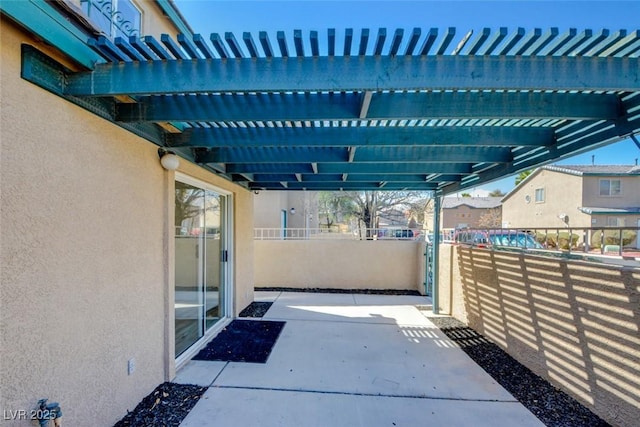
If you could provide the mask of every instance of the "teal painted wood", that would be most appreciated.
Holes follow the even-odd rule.
[[[474,186],[617,140],[640,130],[640,93],[637,79],[640,32],[571,31],[561,36],[555,28],[544,34],[538,28],[527,34],[520,28],[514,33],[485,31],[468,45],[455,41],[455,28],[440,36],[433,28],[422,39],[420,28],[405,37],[403,31],[395,30],[387,43],[387,29],[378,29],[374,43],[369,43],[369,29],[363,29],[357,41],[349,29],[336,57],[336,30],[327,31],[328,47],[320,46],[318,32],[310,32],[311,57],[307,54],[302,32],[294,30],[291,50],[284,32],[277,32],[275,51],[267,34],[261,32],[258,46],[249,33],[244,33],[242,47],[231,33],[213,35],[209,43],[200,36],[156,39],[95,40],[95,48],[116,65],[99,66],[96,72],[75,74],[60,67],[41,73],[38,64],[24,61],[23,73],[34,82],[141,135],[155,128],[156,135],[163,135],[154,122],[172,122],[185,132],[150,139],[247,188],[300,189],[426,189],[447,193]],[[111,96],[120,92],[136,98],[137,104],[119,104]],[[445,55],[455,46],[455,55]]]
[[[486,119],[517,118],[522,119],[544,118],[570,120],[584,120],[615,119],[619,114],[619,97],[614,94],[595,93],[493,92],[479,93],[461,92],[381,93],[372,93],[366,119],[421,119],[425,117],[432,119],[461,119],[465,118]],[[341,93],[300,94],[249,94],[241,96],[222,94],[214,96],[192,95],[139,97],[137,104],[119,104],[116,113],[117,121],[257,121],[280,120],[339,120],[359,118],[363,95],[359,93]]]
[[[389,162],[394,164],[405,163],[439,163],[480,162],[505,163],[513,160],[510,148],[484,147],[459,147],[455,150],[443,150],[439,147],[395,147],[391,148],[381,147],[362,147],[357,150],[353,161],[359,163],[376,163]],[[336,162],[347,162],[349,158],[349,152],[347,148],[324,147],[281,147],[237,148],[216,148],[196,156],[196,161],[202,163],[224,163],[228,164],[247,163],[288,163],[315,162],[319,163]]]
[[[432,191],[436,189],[434,185],[429,183],[400,183],[396,182],[392,183],[368,182],[335,182],[329,183],[307,182],[287,182],[283,183],[279,182],[249,182],[249,188],[259,190],[299,190],[322,191],[337,191],[342,190],[346,191],[350,190],[354,191],[369,190],[381,190],[388,191],[392,190],[403,191]]]
[[[391,90],[443,90],[453,88],[460,90],[553,90],[634,91],[640,89],[640,66],[637,58],[563,57],[520,57],[509,60],[499,56],[440,56],[432,57],[398,56],[392,57],[369,56],[365,57],[273,58],[251,58],[228,60],[159,61],[117,64],[99,64],[93,72],[82,72],[70,76],[65,94],[79,96],[101,96],[228,92],[370,91]]]
[[[171,0],[154,0],[158,4],[165,14],[178,29],[179,33],[188,35],[192,35],[193,32],[189,25],[181,14],[176,8]]]
[[[92,69],[96,63],[105,62],[105,60],[87,45],[87,36],[79,30],[50,5],[43,1],[27,0],[0,2],[0,11],[44,40],[51,45],[55,47],[86,68]]]
[[[115,109],[115,100],[107,98],[86,98],[67,96],[62,93],[65,77],[71,72],[67,68],[29,45],[22,45],[22,64],[21,77],[26,80],[75,104],[109,121],[114,121],[113,113]],[[116,123],[121,127],[157,145],[163,145],[163,135],[159,127],[151,123]],[[187,151],[183,155],[187,158],[192,158]]]
[[[510,164],[502,164],[478,176],[474,185],[480,184],[501,178],[508,175],[513,175],[526,170],[551,163],[559,158],[580,154],[608,144],[614,141],[620,140],[622,135],[629,135],[640,128],[640,114],[631,120],[622,120],[616,125],[609,124],[600,127],[599,130],[594,130],[585,137],[571,143],[555,144],[542,150],[536,157],[522,158],[521,161]],[[473,185],[466,185],[462,182],[447,185],[443,187],[444,194],[448,194]]]
[[[190,129],[180,134],[170,134],[166,136],[166,144],[171,147],[258,147],[299,145],[310,146],[324,146],[329,145],[333,147],[388,146],[395,147],[408,145],[445,147],[466,146],[531,146],[536,147],[554,144],[554,130],[546,128],[523,127],[477,126],[419,127],[380,127],[318,127],[272,128],[200,128]]]

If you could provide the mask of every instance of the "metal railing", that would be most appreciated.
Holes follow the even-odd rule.
[[[532,249],[542,249],[569,253],[575,252],[595,254],[640,257],[640,227],[570,227],[510,228],[472,228],[455,230],[451,238],[444,241],[455,243],[489,247],[508,247],[527,250]]]
[[[254,228],[254,240],[325,240],[329,239],[342,240],[418,240],[422,238],[422,232],[415,229],[391,227],[386,227],[382,228],[357,228],[353,229],[321,228]]]

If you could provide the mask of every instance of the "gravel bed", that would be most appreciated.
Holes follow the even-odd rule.
[[[264,316],[271,306],[272,306],[273,302],[256,302],[254,301],[239,313],[239,317],[260,318]]]
[[[495,344],[463,323],[451,317],[437,317],[424,313],[434,325],[441,329],[444,334],[453,341],[482,368],[547,426],[552,427],[602,427],[610,425],[573,398],[534,373],[516,360]]]
[[[136,408],[114,425],[114,427],[178,427],[183,420],[205,392],[207,388],[193,385],[185,385],[166,382],[159,386],[139,403]]]

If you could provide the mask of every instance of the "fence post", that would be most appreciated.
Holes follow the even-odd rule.
[[[441,202],[442,196],[435,194],[434,197],[434,218],[433,222],[434,234],[433,248],[432,279],[432,308],[433,314],[439,314],[439,302],[438,298],[439,294],[439,257],[440,235],[440,218]]]

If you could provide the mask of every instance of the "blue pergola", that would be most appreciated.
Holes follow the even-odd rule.
[[[71,71],[32,48],[23,47],[23,77],[54,92],[151,141],[251,190],[434,190],[438,195],[459,191],[632,136],[640,131],[640,31],[569,31],[563,34],[554,28],[547,31],[521,29],[457,33],[453,27],[442,31],[416,28],[409,32],[378,30],[309,32],[241,34],[213,34],[207,39],[197,34],[123,39],[91,38],[87,42],[100,59],[87,69]]]

